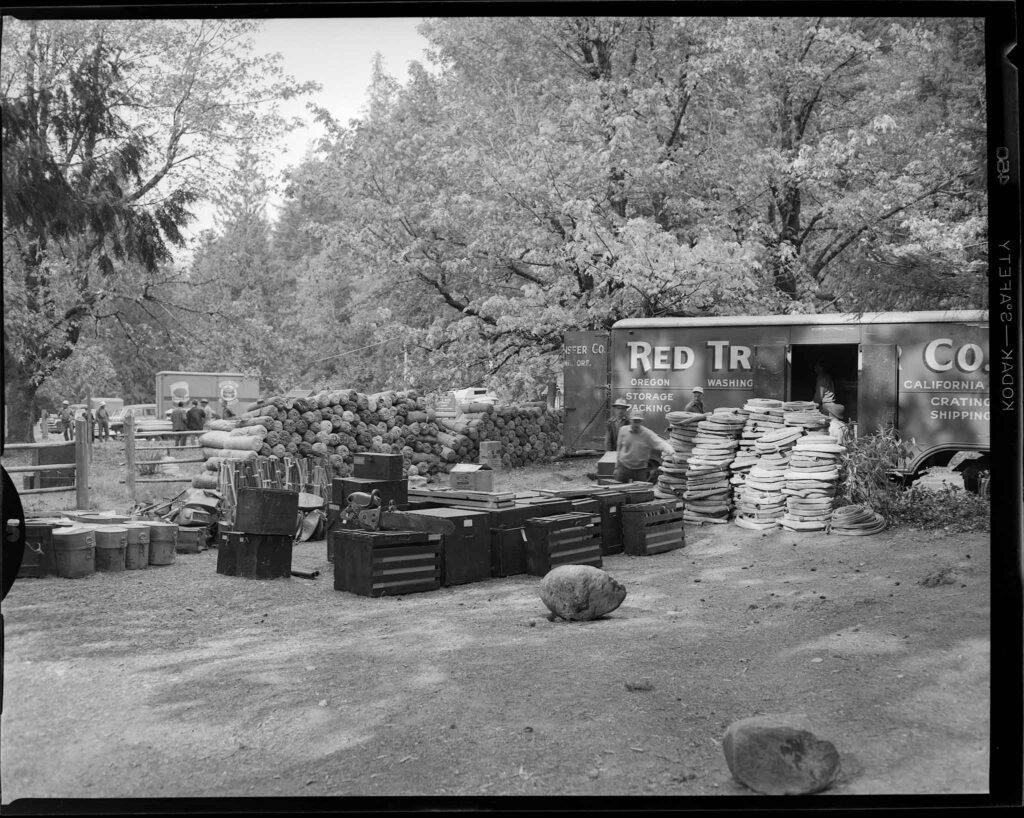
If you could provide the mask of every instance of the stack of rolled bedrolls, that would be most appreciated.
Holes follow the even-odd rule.
[[[809,432],[827,429],[829,424],[829,417],[818,410],[817,405],[812,402],[801,401],[785,402],[782,406],[784,425],[789,426],[798,426]]]
[[[673,456],[663,455],[662,460],[661,472],[657,486],[663,494],[682,498],[686,490],[688,462],[694,447],[698,423],[708,416],[703,413],[676,411],[667,413],[666,419],[669,423],[669,441],[674,450]]]
[[[718,409],[698,424],[694,447],[688,461],[687,484],[684,494],[684,521],[694,523],[711,523],[722,524],[728,522],[733,508],[729,466],[735,457],[739,444],[739,436],[745,423],[745,418],[732,409]]]
[[[796,531],[825,530],[831,523],[836,487],[840,477],[840,456],[847,450],[826,433],[809,433],[797,441],[793,448],[783,492],[786,496],[786,513],[779,521],[784,528]]]

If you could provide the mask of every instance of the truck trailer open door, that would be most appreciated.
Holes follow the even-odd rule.
[[[897,346],[893,344],[860,344],[859,349],[858,373],[857,426],[859,435],[871,434],[883,428],[896,426],[898,406],[898,357]]]
[[[753,378],[753,397],[786,400],[786,368],[788,347],[784,345],[756,345],[754,349]]]
[[[563,444],[567,452],[591,450],[604,451],[605,433],[609,403],[609,333],[596,331],[574,331],[565,333],[563,340],[563,403],[564,409]]]

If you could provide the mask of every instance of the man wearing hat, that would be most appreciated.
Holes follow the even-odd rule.
[[[98,429],[98,437],[101,442],[109,440],[109,414],[106,408],[106,403],[101,401],[97,409],[95,417]]]
[[[618,437],[619,430],[624,426],[628,426],[629,422],[627,415],[629,406],[623,398],[617,398],[612,404],[612,414],[606,425],[606,451],[615,451],[617,447]]]
[[[845,420],[844,413],[845,407],[841,404],[833,402],[826,402],[821,405],[822,411],[828,415],[830,419],[828,434],[834,438],[841,445],[845,444],[847,433],[847,426]]]
[[[693,397],[690,402],[687,403],[683,411],[703,414],[705,411],[703,404],[703,388],[699,386],[695,386],[692,391],[693,393]]]
[[[218,416],[214,409],[209,405],[209,401],[205,398],[200,400],[200,407],[204,414],[204,420],[207,421],[217,419]]]
[[[668,442],[643,425],[644,416],[642,412],[634,411],[629,414],[629,424],[619,430],[616,449],[617,455],[614,479],[619,482],[627,483],[635,480],[653,482],[652,470],[655,474],[657,469],[651,470],[648,462],[656,459],[653,453],[672,454],[674,450]]]
[[[74,436],[74,415],[67,400],[63,400],[61,409],[58,414],[59,425],[65,440],[72,440]]]

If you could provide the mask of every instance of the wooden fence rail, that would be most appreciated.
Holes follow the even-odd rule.
[[[155,468],[164,464],[160,461],[138,461],[136,454],[142,451],[165,451],[169,454],[197,450],[201,451],[203,447],[197,444],[178,444],[178,440],[199,436],[202,431],[152,431],[140,432],[135,429],[135,418],[127,415],[124,422],[125,462],[125,479],[131,504],[136,504],[136,486],[141,483],[169,483],[192,482],[192,476],[142,476],[137,473],[140,466],[151,466]],[[205,463],[207,458],[203,457],[194,458],[174,458],[173,465],[196,463]],[[175,442],[163,445],[148,443],[139,445],[138,440],[170,439]]]
[[[90,504],[89,465],[91,458],[91,441],[88,434],[88,422],[83,419],[76,419],[74,436],[75,458],[74,463],[39,464],[5,467],[7,473],[26,473],[35,474],[53,471],[74,471],[73,484],[66,486],[21,488],[18,493],[23,495],[65,492],[76,492],[76,508],[81,509],[88,509]],[[52,447],[53,443],[13,443],[4,445],[4,453],[15,451],[32,451],[34,459],[38,459],[40,451]]]

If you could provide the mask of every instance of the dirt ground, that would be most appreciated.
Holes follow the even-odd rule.
[[[728,772],[720,741],[728,723],[760,713],[804,713],[840,753],[843,774],[827,795],[987,792],[988,779],[990,628],[989,535],[897,530],[861,537],[750,531],[731,526],[686,527],[686,548],[650,557],[610,556],[603,567],[629,590],[623,605],[604,620],[587,623],[550,622],[537,593],[539,578],[523,575],[398,597],[373,599],[335,591],[324,540],[296,544],[292,567],[320,570],[319,578],[263,581],[217,575],[215,550],[179,556],[172,566],[76,579],[18,579],[4,603],[4,689],[0,759],[3,804],[24,798],[230,796],[750,795]]]

